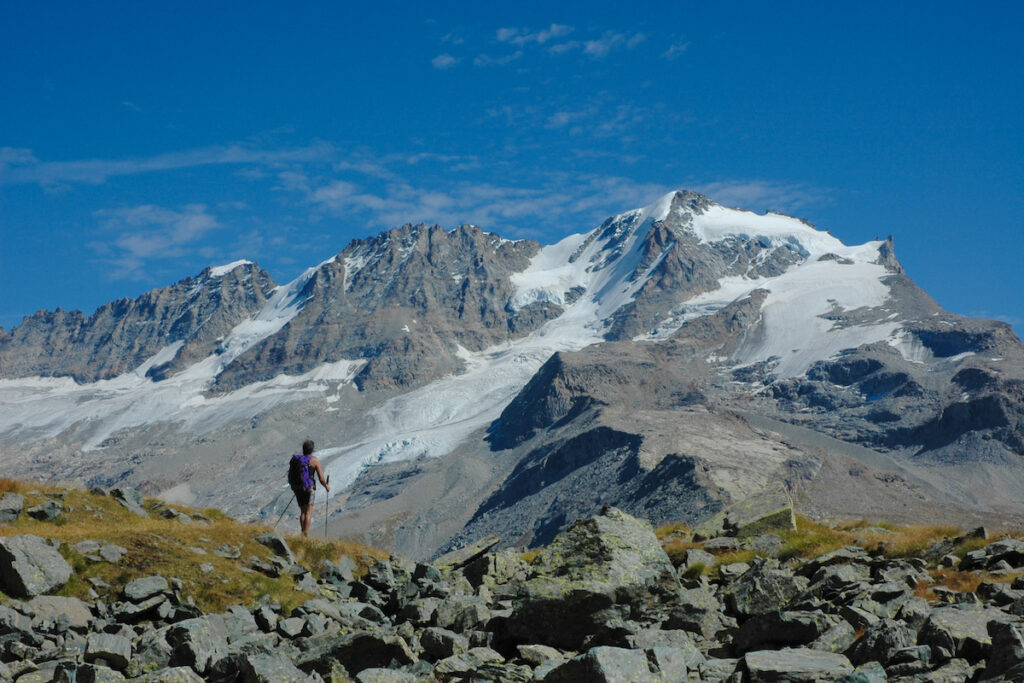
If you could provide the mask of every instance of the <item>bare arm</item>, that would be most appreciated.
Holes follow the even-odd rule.
[[[330,492],[330,488],[325,479],[322,468],[321,464],[318,458],[312,457],[309,462],[314,469],[320,482],[324,487],[326,491]]]

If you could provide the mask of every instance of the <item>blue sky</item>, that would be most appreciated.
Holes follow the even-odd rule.
[[[800,215],[851,245],[891,234],[908,273],[947,309],[960,314],[1001,318],[1024,330],[1024,152],[1023,11],[1019,3],[745,3],[518,3],[486,8],[484,3],[296,3],[298,9],[267,2],[9,2],[0,3],[0,325],[9,329],[38,309],[83,309],[159,287],[241,257],[257,261],[282,283],[341,250],[350,241],[406,222],[475,223],[507,237],[531,237],[546,243],[593,227],[610,214],[643,205],[672,188],[700,189],[725,205]]]

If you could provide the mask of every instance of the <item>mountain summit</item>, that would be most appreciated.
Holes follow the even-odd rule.
[[[896,259],[892,239],[852,247],[796,218],[728,209],[699,194],[680,190],[550,246],[504,239],[473,226],[408,225],[348,245],[343,251],[283,286],[250,261],[228,264],[138,298],[106,304],[93,314],[40,311],[0,339],[0,456],[7,472],[26,478],[54,471],[104,485],[126,482],[186,503],[218,505],[241,517],[276,516],[291,500],[283,491],[282,458],[306,435],[314,438],[329,472],[346,491],[330,500],[335,533],[359,534],[423,557],[484,531],[521,544],[544,543],[567,524],[610,503],[654,520],[701,519],[762,490],[781,487],[817,514],[969,521],[975,516],[1020,515],[1024,498],[1024,348],[1006,324],[951,316],[915,285]]]

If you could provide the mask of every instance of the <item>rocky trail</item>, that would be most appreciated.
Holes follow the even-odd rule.
[[[192,581],[146,572],[135,551],[98,538],[67,545],[57,538],[84,509],[70,509],[55,492],[43,503],[25,506],[25,496],[10,491],[0,498],[0,680],[27,683],[58,681],[548,681],[981,681],[1024,680],[1024,542],[1008,535],[993,540],[984,529],[930,541],[912,554],[904,531],[855,524],[835,531],[833,545],[852,534],[861,542],[823,552],[828,526],[801,531],[726,524],[731,535],[705,538],[682,527],[661,530],[660,540],[649,524],[612,507],[574,524],[538,552],[496,548],[496,539],[485,539],[427,563],[368,555],[325,558],[310,567],[301,563],[285,537],[250,526],[251,541],[264,551],[262,558],[224,547],[216,558],[238,569],[241,582],[286,579],[290,596],[265,594],[250,603],[204,611],[190,595]],[[103,497],[141,518],[160,515],[165,540],[174,541],[175,529],[190,530],[210,523],[203,513],[173,510],[120,488]],[[121,567],[108,582],[94,576],[96,567]],[[890,537],[887,546],[865,540]]]

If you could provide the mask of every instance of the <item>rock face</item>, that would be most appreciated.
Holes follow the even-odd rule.
[[[493,534],[504,544],[545,545],[575,519],[594,515],[605,504],[651,520],[700,522],[732,510],[738,524],[743,501],[777,491],[812,515],[962,523],[997,514],[1009,519],[1024,510],[1024,348],[1007,324],[949,315],[914,284],[897,261],[892,239],[852,247],[796,218],[728,209],[700,195],[682,190],[551,246],[504,240],[477,227],[405,226],[350,245],[282,287],[251,262],[210,270],[166,288],[104,306],[94,313],[40,312],[0,338],[0,442],[5,472],[28,479],[57,469],[92,484],[175,492],[185,501],[222,507],[238,517],[275,519],[282,511],[280,455],[295,451],[298,431],[316,438],[346,500],[333,509],[332,528],[427,558]],[[222,460],[252,476],[228,483],[213,463]],[[95,380],[118,377],[115,391]],[[35,376],[75,379],[39,383]]]
[[[236,325],[261,309],[275,285],[269,274],[251,263],[244,263],[223,274],[215,274],[209,268],[197,277],[184,280],[172,286],[147,293],[136,299],[124,299],[102,306],[89,318],[78,311],[39,312],[29,317],[9,334],[0,336],[0,372],[4,377],[69,376],[80,382],[92,382],[113,377],[141,366],[164,348],[178,344],[176,351],[160,363],[146,368],[146,374],[158,379],[175,370],[191,364],[213,353],[220,338]]]

